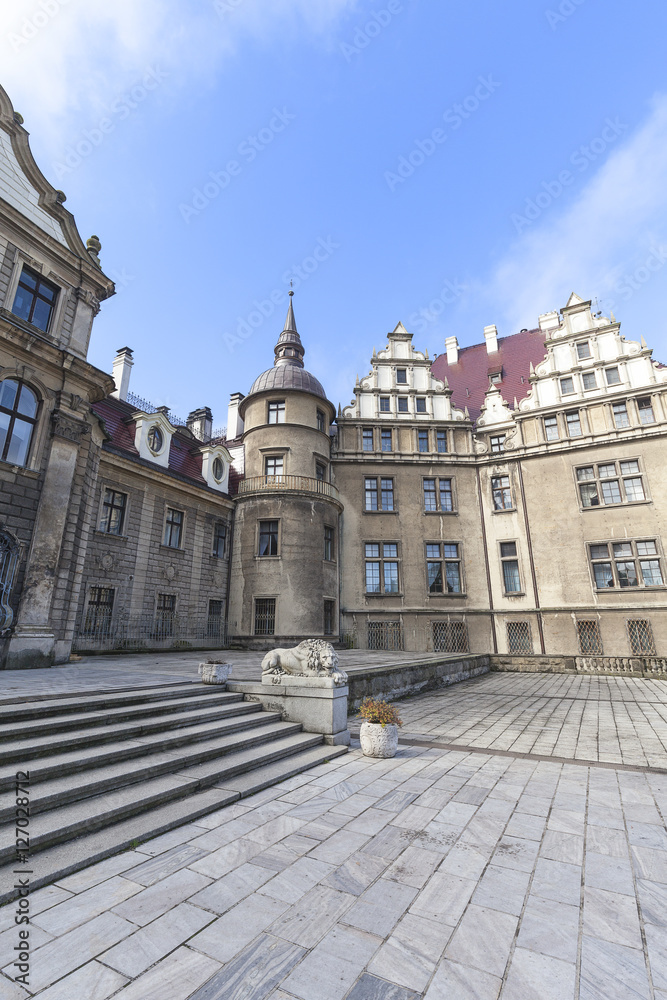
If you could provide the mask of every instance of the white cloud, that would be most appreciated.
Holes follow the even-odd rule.
[[[508,250],[485,283],[474,291],[489,302],[491,312],[509,333],[525,326],[534,326],[540,313],[563,306],[573,289],[585,297],[598,296],[604,304],[623,301],[625,297],[619,293],[623,276],[641,267],[655,248],[667,248],[667,96],[661,95],[653,100],[650,114],[644,124],[612,151],[573,203],[561,210],[556,199]]]
[[[220,59],[234,50],[239,41],[248,35],[275,43],[282,31],[306,31],[308,38],[331,30],[340,15],[355,6],[355,0],[199,0],[188,3],[178,0],[113,0],[112,4],[94,0],[17,0],[3,5],[0,17],[0,81],[32,132],[39,129],[43,141],[56,149],[62,145],[63,129],[71,119],[75,129],[101,115],[109,105],[156,63],[167,73],[173,86],[199,75],[213,73]]]

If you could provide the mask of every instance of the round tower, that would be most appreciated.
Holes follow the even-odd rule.
[[[313,637],[339,638],[339,585],[338,562],[339,518],[342,508],[336,488],[331,484],[330,427],[336,412],[319,381],[304,368],[304,347],[297,331],[291,293],[286,322],[274,350],[274,366],[258,376],[238,407],[243,423],[245,478],[239,485],[235,521],[229,618],[232,635],[251,645],[261,647],[288,645]]]

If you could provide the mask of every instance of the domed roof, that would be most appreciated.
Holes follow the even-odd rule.
[[[248,395],[266,390],[285,389],[308,392],[326,399],[326,393],[320,382],[308,371],[294,365],[283,365],[269,369],[258,376],[251,386]]]
[[[306,370],[303,365],[304,348],[297,330],[292,303],[293,292],[289,290],[290,302],[285,324],[274,350],[275,356],[274,367],[257,376],[250,389],[248,395],[268,390],[293,390],[307,392],[327,400],[326,393],[318,379]]]

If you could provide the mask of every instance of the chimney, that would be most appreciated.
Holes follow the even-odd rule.
[[[116,387],[111,395],[123,401],[127,400],[131,370],[134,363],[132,355],[132,349],[125,347],[118,350],[113,363],[113,367],[112,376],[114,379]]]
[[[458,361],[458,342],[456,336],[453,336],[446,338],[445,343],[448,364],[456,364]]]
[[[212,413],[209,407],[203,407],[189,413],[186,422],[187,427],[198,440],[205,442],[210,440],[212,431]]]
[[[239,415],[239,405],[245,396],[241,393],[237,392],[231,394],[228,407],[227,430],[227,437],[229,441],[234,440],[242,435],[243,431],[243,422]]]
[[[484,335],[486,343],[487,353],[490,354],[498,352],[498,339],[497,341],[498,333],[496,325],[490,325],[485,327],[484,328]]]

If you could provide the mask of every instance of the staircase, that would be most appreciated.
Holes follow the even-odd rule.
[[[2,700],[0,709],[0,904],[14,897],[14,869],[32,869],[31,885],[34,889],[244,797],[346,751],[347,747],[325,746],[321,735],[301,732],[301,725],[282,721],[280,716],[217,686],[184,682],[126,690],[40,698],[31,702]],[[29,771],[30,829],[30,865],[16,864],[16,774]]]

